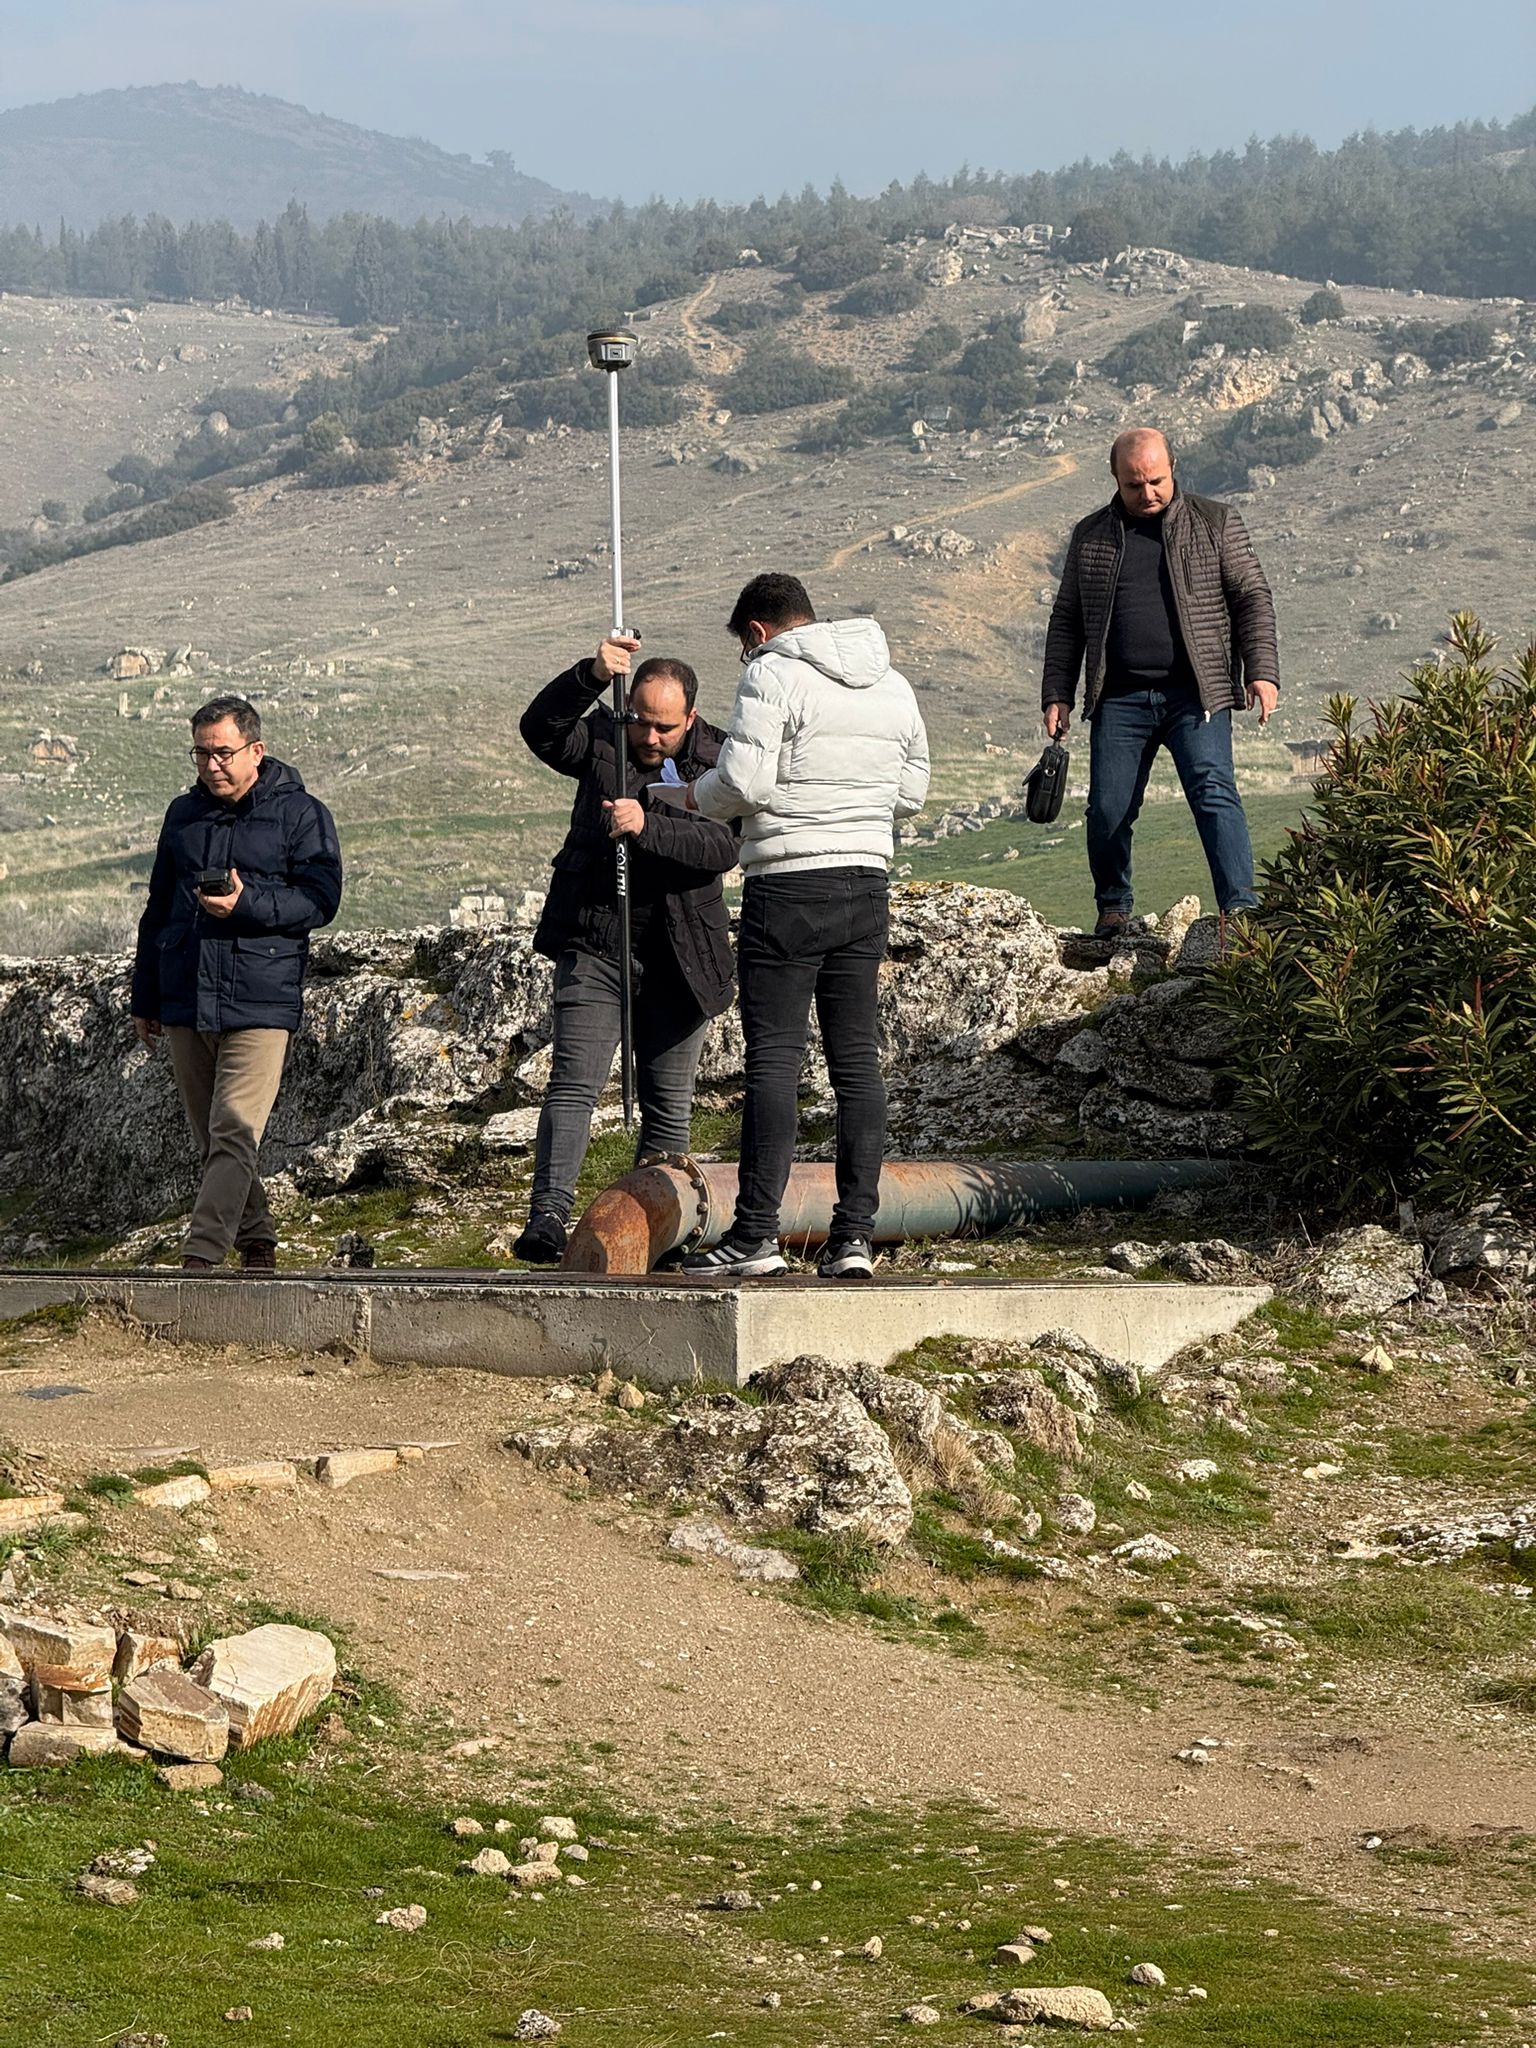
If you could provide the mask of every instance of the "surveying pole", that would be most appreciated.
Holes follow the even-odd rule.
[[[621,491],[618,374],[634,360],[638,342],[632,332],[620,329],[590,333],[586,339],[590,365],[606,374],[609,417],[612,611],[612,633],[632,637],[624,622],[621,515]],[[618,917],[621,1087],[625,1128],[633,1124],[635,1102],[630,870],[630,849],[626,835],[615,840],[616,896]],[[612,710],[614,726],[614,800],[627,796],[627,730],[626,677],[615,674],[612,686]]]

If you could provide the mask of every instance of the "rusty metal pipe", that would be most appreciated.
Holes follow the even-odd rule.
[[[883,1166],[875,1241],[986,1236],[1049,1215],[1071,1214],[1088,1207],[1122,1208],[1144,1205],[1164,1191],[1222,1185],[1231,1169],[1211,1160],[1112,1162],[888,1162]],[[735,1163],[703,1164],[684,1156],[627,1173],[593,1199],[571,1234],[561,1269],[577,1273],[644,1274],[674,1252],[717,1244],[734,1214],[738,1177]],[[781,1213],[780,1237],[790,1246],[803,1247],[826,1239],[836,1198],[834,1168],[827,1163],[793,1166]]]

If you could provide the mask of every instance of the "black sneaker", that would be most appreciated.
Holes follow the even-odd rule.
[[[857,1236],[830,1240],[822,1250],[817,1265],[818,1277],[832,1279],[868,1279],[872,1277],[873,1261],[872,1245],[866,1239]]]
[[[558,1264],[566,1249],[568,1232],[565,1220],[552,1210],[533,1213],[513,1247],[513,1256],[521,1262],[538,1265]]]
[[[785,1272],[788,1266],[774,1237],[745,1243],[727,1235],[715,1248],[690,1254],[681,1261],[681,1271],[697,1277],[743,1278],[758,1277]]]

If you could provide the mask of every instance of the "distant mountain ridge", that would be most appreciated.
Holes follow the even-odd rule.
[[[486,224],[512,223],[565,208],[589,216],[599,203],[518,171],[509,156],[479,163],[421,140],[367,130],[270,96],[188,83],[107,91],[0,112],[0,223],[4,225],[89,228],[106,218],[157,213],[176,220],[224,218],[246,232],[299,199],[317,222],[352,210],[407,221],[446,214]]]

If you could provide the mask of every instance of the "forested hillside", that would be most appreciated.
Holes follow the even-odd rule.
[[[182,299],[242,297],[261,307],[328,313],[346,322],[426,319],[483,326],[527,318],[545,335],[580,328],[625,308],[670,298],[753,248],[770,264],[795,254],[808,289],[852,284],[880,268],[887,245],[962,220],[995,226],[1043,221],[1073,227],[1074,254],[1091,261],[1131,243],[1169,247],[1193,257],[1303,277],[1469,296],[1536,296],[1536,110],[1515,120],[1354,137],[1330,153],[1297,136],[1175,163],[1124,156],[1029,176],[963,170],[944,183],[919,176],[866,201],[835,187],[736,206],[617,205],[584,224],[566,212],[509,226],[475,226],[469,195],[420,202],[421,220],[405,226],[378,204],[326,220],[296,200],[247,233],[216,217],[225,184],[210,177],[191,225],[119,214],[90,231],[25,226],[0,231],[0,290]],[[0,168],[7,129],[0,119]]]

